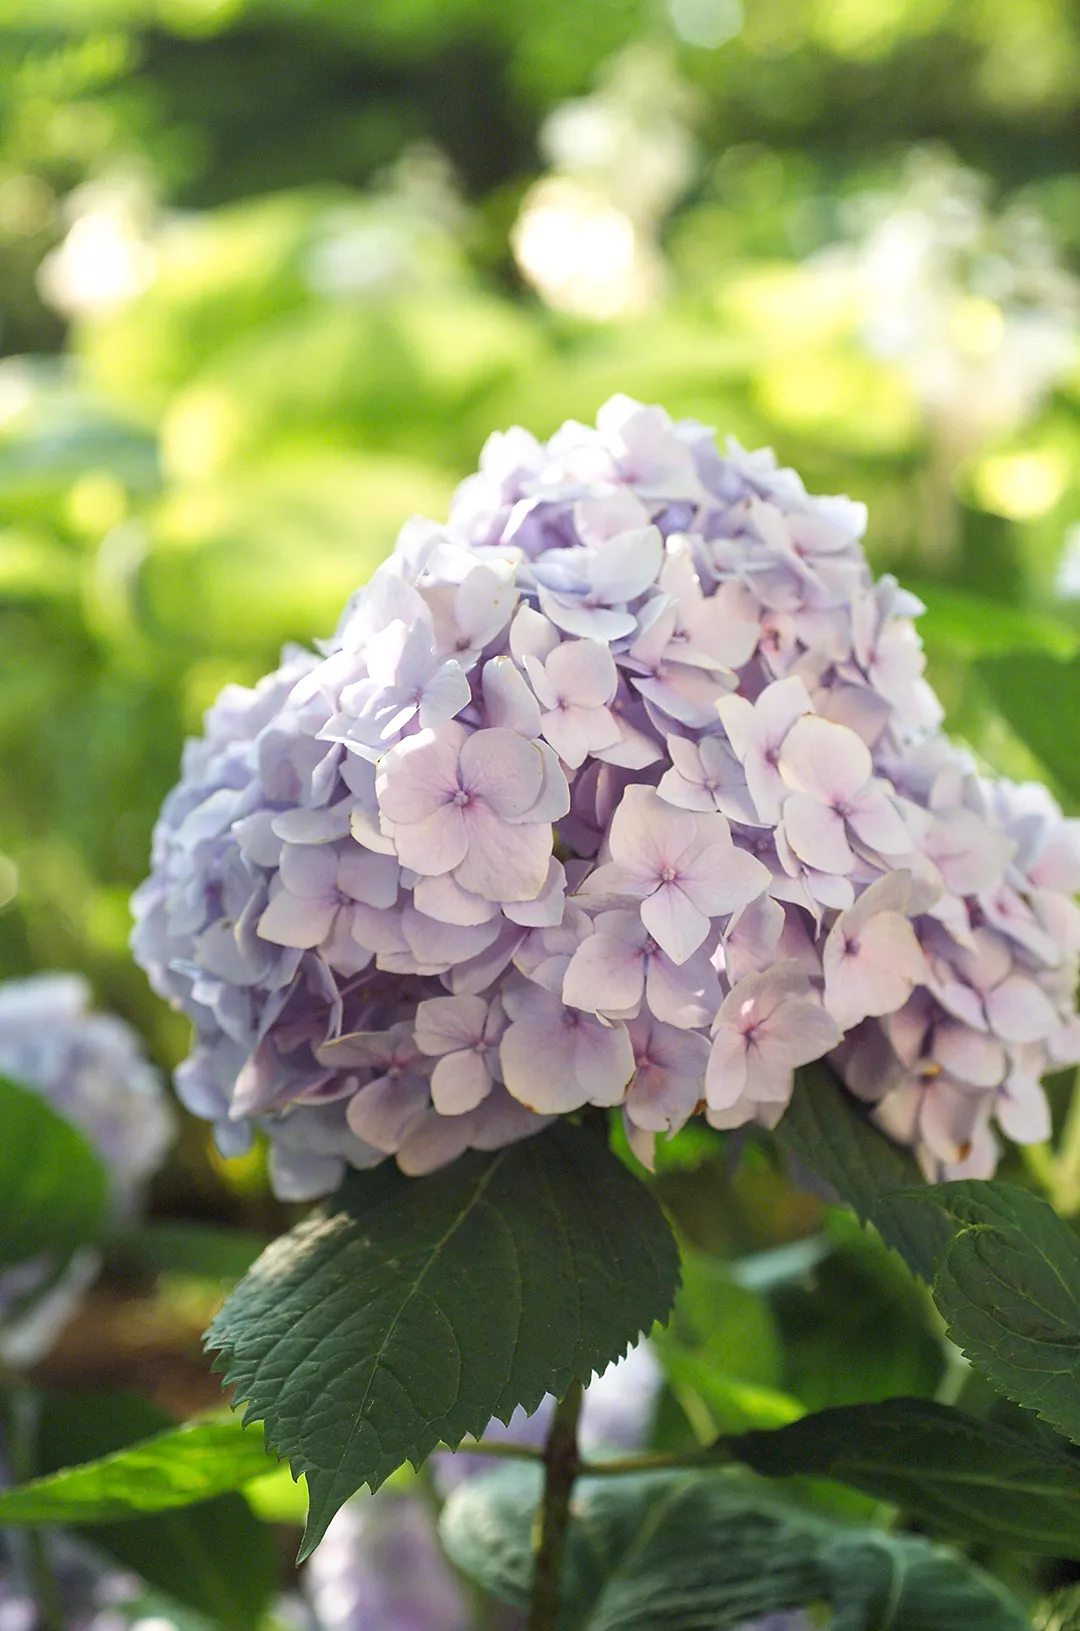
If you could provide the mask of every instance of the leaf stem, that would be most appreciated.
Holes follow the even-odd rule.
[[[570,1517],[570,1498],[579,1467],[577,1428],[584,1390],[580,1381],[574,1381],[557,1405],[543,1454],[545,1481],[540,1516],[540,1531],[534,1573],[527,1631],[557,1631],[560,1616],[563,1561]]]
[[[595,1461],[578,1460],[576,1477],[622,1476],[661,1470],[696,1469],[725,1465],[731,1460],[723,1448],[721,1439],[699,1449],[676,1453],[648,1453],[632,1454]],[[511,1441],[481,1441],[462,1444],[458,1453],[465,1455],[478,1455],[495,1459],[547,1461],[547,1452]]]

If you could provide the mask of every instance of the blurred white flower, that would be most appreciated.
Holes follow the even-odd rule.
[[[116,177],[88,183],[72,192],[64,209],[71,223],[64,241],[43,260],[38,273],[38,285],[43,298],[65,316],[79,317],[108,312],[127,303],[151,285],[157,270],[157,254],[150,241],[151,212],[145,187],[134,178]]]
[[[860,310],[862,341],[873,354],[903,365],[932,428],[948,447],[954,462],[971,454],[991,437],[1012,433],[1034,415],[1045,396],[1076,361],[1080,284],[1062,265],[1046,226],[1032,210],[1015,204],[995,214],[989,205],[987,180],[937,151],[921,150],[912,155],[900,188],[892,195],[862,195],[847,211],[856,241],[817,258],[818,269],[851,280]]]
[[[521,273],[552,307],[599,321],[650,308],[663,290],[664,264],[657,237],[660,224],[693,175],[696,153],[688,125],[693,99],[665,56],[651,47],[635,46],[614,58],[599,89],[591,96],[561,104],[541,128],[541,147],[553,170],[527,192],[510,239]]]

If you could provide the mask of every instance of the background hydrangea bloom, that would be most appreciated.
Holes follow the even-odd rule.
[[[0,1074],[38,1092],[87,1136],[108,1169],[113,1204],[117,1214],[129,1214],[138,1209],[146,1182],[160,1166],[174,1135],[174,1117],[157,1073],[147,1061],[136,1033],[118,1017],[91,1011],[89,985],[77,974],[49,974],[0,984]],[[57,1281],[53,1281],[56,1265],[39,1259],[6,1271],[0,1278],[0,1354],[11,1363],[29,1362],[45,1351],[69,1316],[98,1265],[94,1252],[78,1253]],[[5,1328],[5,1303],[10,1318]]]
[[[814,498],[766,452],[719,451],[707,428],[616,396],[591,427],[569,422],[544,446],[520,430],[492,438],[442,526],[414,519],[319,654],[293,651],[253,692],[229,687],[212,710],[157,825],[152,876],[136,895],[135,951],[157,989],[192,1016],[197,1042],[177,1081],[186,1104],[215,1122],[223,1151],[243,1150],[255,1117],[270,1134],[275,1186],[292,1199],[326,1192],[345,1170],[392,1156],[411,1174],[521,1138],[582,1105],[622,1106],[634,1148],[647,1160],[657,1132],[674,1132],[699,1109],[721,1127],[782,1116],[797,1065],[826,1054],[891,1135],[912,1145],[931,1178],[993,1170],[996,1122],[1017,1140],[1046,1136],[1042,1071],[1080,1058],[1080,1030],[1073,1004],[1080,936],[1078,832],[1043,790],[988,781],[944,736],[912,619],[922,608],[891,579],[873,580],[860,542],[866,511],[844,498]]]

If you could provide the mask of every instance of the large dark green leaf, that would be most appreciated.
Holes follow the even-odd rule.
[[[883,1195],[921,1183],[921,1174],[910,1153],[893,1143],[872,1124],[859,1102],[845,1090],[824,1060],[799,1070],[792,1100],[774,1134],[783,1149],[820,1178],[866,1223]],[[934,1257],[948,1239],[948,1229],[932,1211],[895,1217],[874,1215],[874,1221],[885,1239],[922,1278],[932,1279]]]
[[[492,1154],[471,1153],[442,1171],[422,1179],[406,1179],[392,1163],[348,1178],[339,1195],[267,1250],[215,1319],[207,1340],[224,1354],[218,1363],[250,1418],[264,1420],[268,1444],[308,1478],[311,1501],[305,1553],[317,1544],[335,1510],[363,1483],[375,1488],[407,1459],[417,1465],[441,1442],[456,1448],[466,1434],[480,1434],[493,1415],[505,1421],[519,1404],[534,1410],[548,1391],[561,1394],[573,1378],[587,1379],[670,1310],[678,1279],[677,1251],[669,1228],[649,1194],[591,1130],[563,1123],[528,1141]]]
[[[775,1611],[824,1601],[834,1606],[833,1626],[844,1631],[1023,1631],[1026,1619],[1002,1591],[956,1554],[915,1537],[896,1537],[834,1523],[777,1499],[743,1476],[658,1473],[620,1478],[581,1480],[575,1488],[564,1576],[564,1609],[559,1631],[724,1631]],[[449,1554],[458,1567],[489,1591],[523,1609],[527,1603],[533,1563],[532,1534],[540,1480],[536,1468],[512,1467],[458,1488],[445,1506],[440,1527]]]
[[[1080,658],[1064,663],[1050,656],[1034,653],[988,657],[977,663],[977,671],[985,683],[999,711],[1056,780],[1062,790],[1078,801],[1080,796]]]
[[[65,1260],[73,1251],[100,1238],[108,1217],[109,1182],[103,1164],[82,1132],[54,1110],[40,1094],[0,1077],[0,1266],[21,1263],[44,1253]]]
[[[973,1180],[939,1185],[887,1196],[874,1213],[882,1228],[933,1214],[948,1220],[955,1233],[937,1262],[932,1292],[953,1340],[1004,1394],[1037,1413],[1073,1440],[1080,1442],[1080,1239],[1046,1202],[1028,1191],[1007,1183]]]
[[[94,1526],[92,1542],[160,1591],[197,1610],[228,1631],[255,1631],[278,1585],[278,1569],[270,1535],[239,1494],[226,1494],[187,1508]],[[167,1417],[146,1401],[129,1394],[69,1394],[44,1395],[38,1434],[38,1468],[46,1475],[72,1463],[86,1462],[150,1437],[168,1427]]]
[[[192,1424],[160,1433],[100,1459],[70,1467],[17,1487],[0,1490],[0,1525],[93,1524],[188,1506],[236,1489],[274,1469],[265,1451],[260,1427],[243,1428],[238,1422]]]
[[[1080,1558],[1080,1461],[1012,1429],[986,1423],[929,1400],[899,1398],[882,1402],[826,1410],[774,1431],[756,1431],[726,1439],[725,1446],[757,1472],[772,1477],[811,1475],[835,1479],[910,1510],[934,1528],[961,1538]]]

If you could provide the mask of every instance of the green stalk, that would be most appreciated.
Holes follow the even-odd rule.
[[[557,1631],[560,1613],[563,1563],[570,1518],[570,1499],[579,1468],[577,1428],[584,1391],[580,1382],[573,1382],[557,1406],[544,1451],[545,1481],[540,1516],[540,1527],[527,1631]]]

